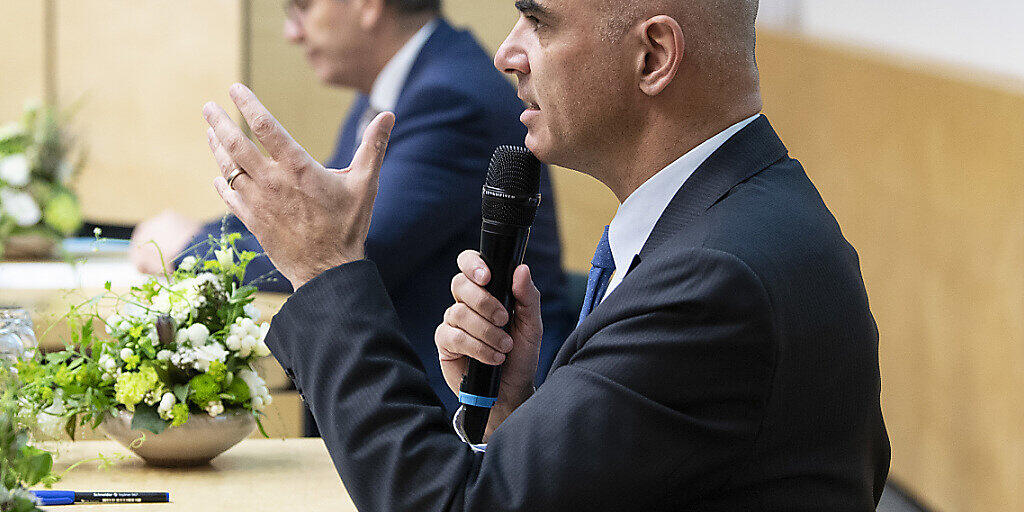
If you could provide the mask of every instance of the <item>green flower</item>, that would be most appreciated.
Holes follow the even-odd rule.
[[[44,208],[43,215],[43,219],[45,223],[65,236],[73,233],[80,228],[83,222],[82,214],[77,201],[73,195],[62,192],[54,195],[47,203]]]
[[[60,387],[65,387],[70,385],[73,381],[75,377],[65,364],[61,364],[53,376],[53,382]]]
[[[232,402],[239,404],[243,404],[251,398],[251,393],[247,383],[242,379],[236,377],[226,389],[226,393],[232,395],[234,398]]]
[[[224,383],[226,377],[227,369],[225,363],[215,360],[211,361],[207,374],[212,376],[218,384]]]
[[[221,389],[221,385],[214,376],[208,373],[205,373],[194,377],[190,380],[189,385],[193,392],[189,398],[200,407],[206,407],[209,402],[218,400]]]
[[[31,384],[43,376],[44,372],[43,367],[37,362],[33,360],[23,360],[16,363],[15,366],[18,372],[18,378],[25,384]]]
[[[126,406],[128,410],[133,411],[135,405],[142,401],[146,394],[155,388],[159,381],[156,371],[151,366],[144,366],[137,372],[124,372],[117,377],[114,388],[116,401]]]
[[[179,426],[187,422],[189,415],[189,409],[186,403],[177,403],[172,407],[171,412],[172,421],[171,426]]]
[[[124,359],[125,365],[125,369],[132,370],[136,368],[140,362],[140,356],[134,353]]]
[[[49,403],[53,400],[54,393],[53,389],[49,387],[43,387],[38,389],[37,394],[38,399],[42,403]]]

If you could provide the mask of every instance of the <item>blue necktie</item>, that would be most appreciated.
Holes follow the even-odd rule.
[[[606,226],[600,242],[597,247],[592,262],[592,267],[589,273],[586,293],[577,326],[584,320],[601,301],[607,289],[611,276],[615,270],[615,266],[608,238],[608,226]]]

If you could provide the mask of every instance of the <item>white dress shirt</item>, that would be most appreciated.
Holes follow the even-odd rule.
[[[650,178],[634,191],[619,207],[609,226],[609,243],[616,269],[605,292],[605,297],[622,282],[635,256],[639,254],[654,228],[657,221],[688,178],[718,149],[730,138],[757,118],[758,114],[733,125],[694,148]]]
[[[438,26],[438,20],[434,19],[427,23],[416,32],[388,62],[377,76],[371,90],[369,97],[369,106],[360,121],[357,132],[357,144],[366,128],[376,115],[381,112],[394,110],[412,67],[426,42]]]

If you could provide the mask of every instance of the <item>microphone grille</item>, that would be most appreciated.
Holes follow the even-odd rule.
[[[486,179],[485,185],[501,190],[505,193],[519,197],[535,196],[540,190],[540,177],[542,164],[527,148],[523,147],[505,145],[497,148],[492,157]]]

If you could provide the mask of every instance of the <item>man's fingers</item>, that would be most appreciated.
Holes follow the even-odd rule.
[[[505,360],[506,356],[462,330],[447,324],[443,324],[436,332],[436,341],[439,353],[439,357],[443,357],[447,360],[453,359],[459,356],[466,356],[487,364],[494,365],[502,364]]]
[[[203,112],[207,122],[213,128],[217,141],[226,151],[231,158],[235,162],[248,172],[259,172],[263,166],[264,158],[254,144],[244,134],[241,130],[221,107],[215,103],[211,102],[204,106]]]
[[[512,290],[517,302],[517,312],[540,313],[540,302],[541,296],[539,291],[532,279],[532,273],[527,265],[522,264],[514,271],[512,286]]]
[[[497,326],[504,326],[508,321],[508,314],[501,303],[484,288],[471,281],[465,274],[461,273],[455,276],[452,281],[451,290],[455,300],[468,306],[483,317],[488,319]]]
[[[543,332],[543,328],[541,316],[541,294],[532,280],[531,271],[527,265],[520,265],[513,274],[512,290],[516,300],[516,313],[514,330],[520,338],[539,345]]]
[[[238,192],[229,187],[227,181],[224,177],[217,177],[214,181],[214,187],[231,212],[243,222],[251,231],[250,221],[251,217],[249,208],[244,202]],[[246,179],[246,176],[239,176],[238,180]]]
[[[465,274],[469,277],[477,284],[484,287],[490,280],[490,274],[489,269],[478,251],[466,250],[459,254],[457,260],[457,264],[461,272]]]
[[[208,128],[207,133],[209,146],[221,172],[221,175],[226,178],[234,169],[238,167],[224,148],[218,141],[212,128]]]
[[[252,91],[242,84],[236,83],[229,89],[230,96],[249,126],[253,134],[275,161],[291,161],[297,163],[308,156],[304,149],[299,146],[288,132],[260,101]]]
[[[464,331],[473,337],[483,342],[493,349],[506,354],[513,349],[513,340],[507,333],[487,319],[483,317],[463,303],[456,303],[447,310],[444,315],[444,322]]]
[[[395,120],[394,114],[390,112],[382,112],[368,125],[364,133],[363,139],[353,158],[350,168],[353,173],[361,173],[372,179],[376,178],[383,161],[391,132],[394,126]]]

